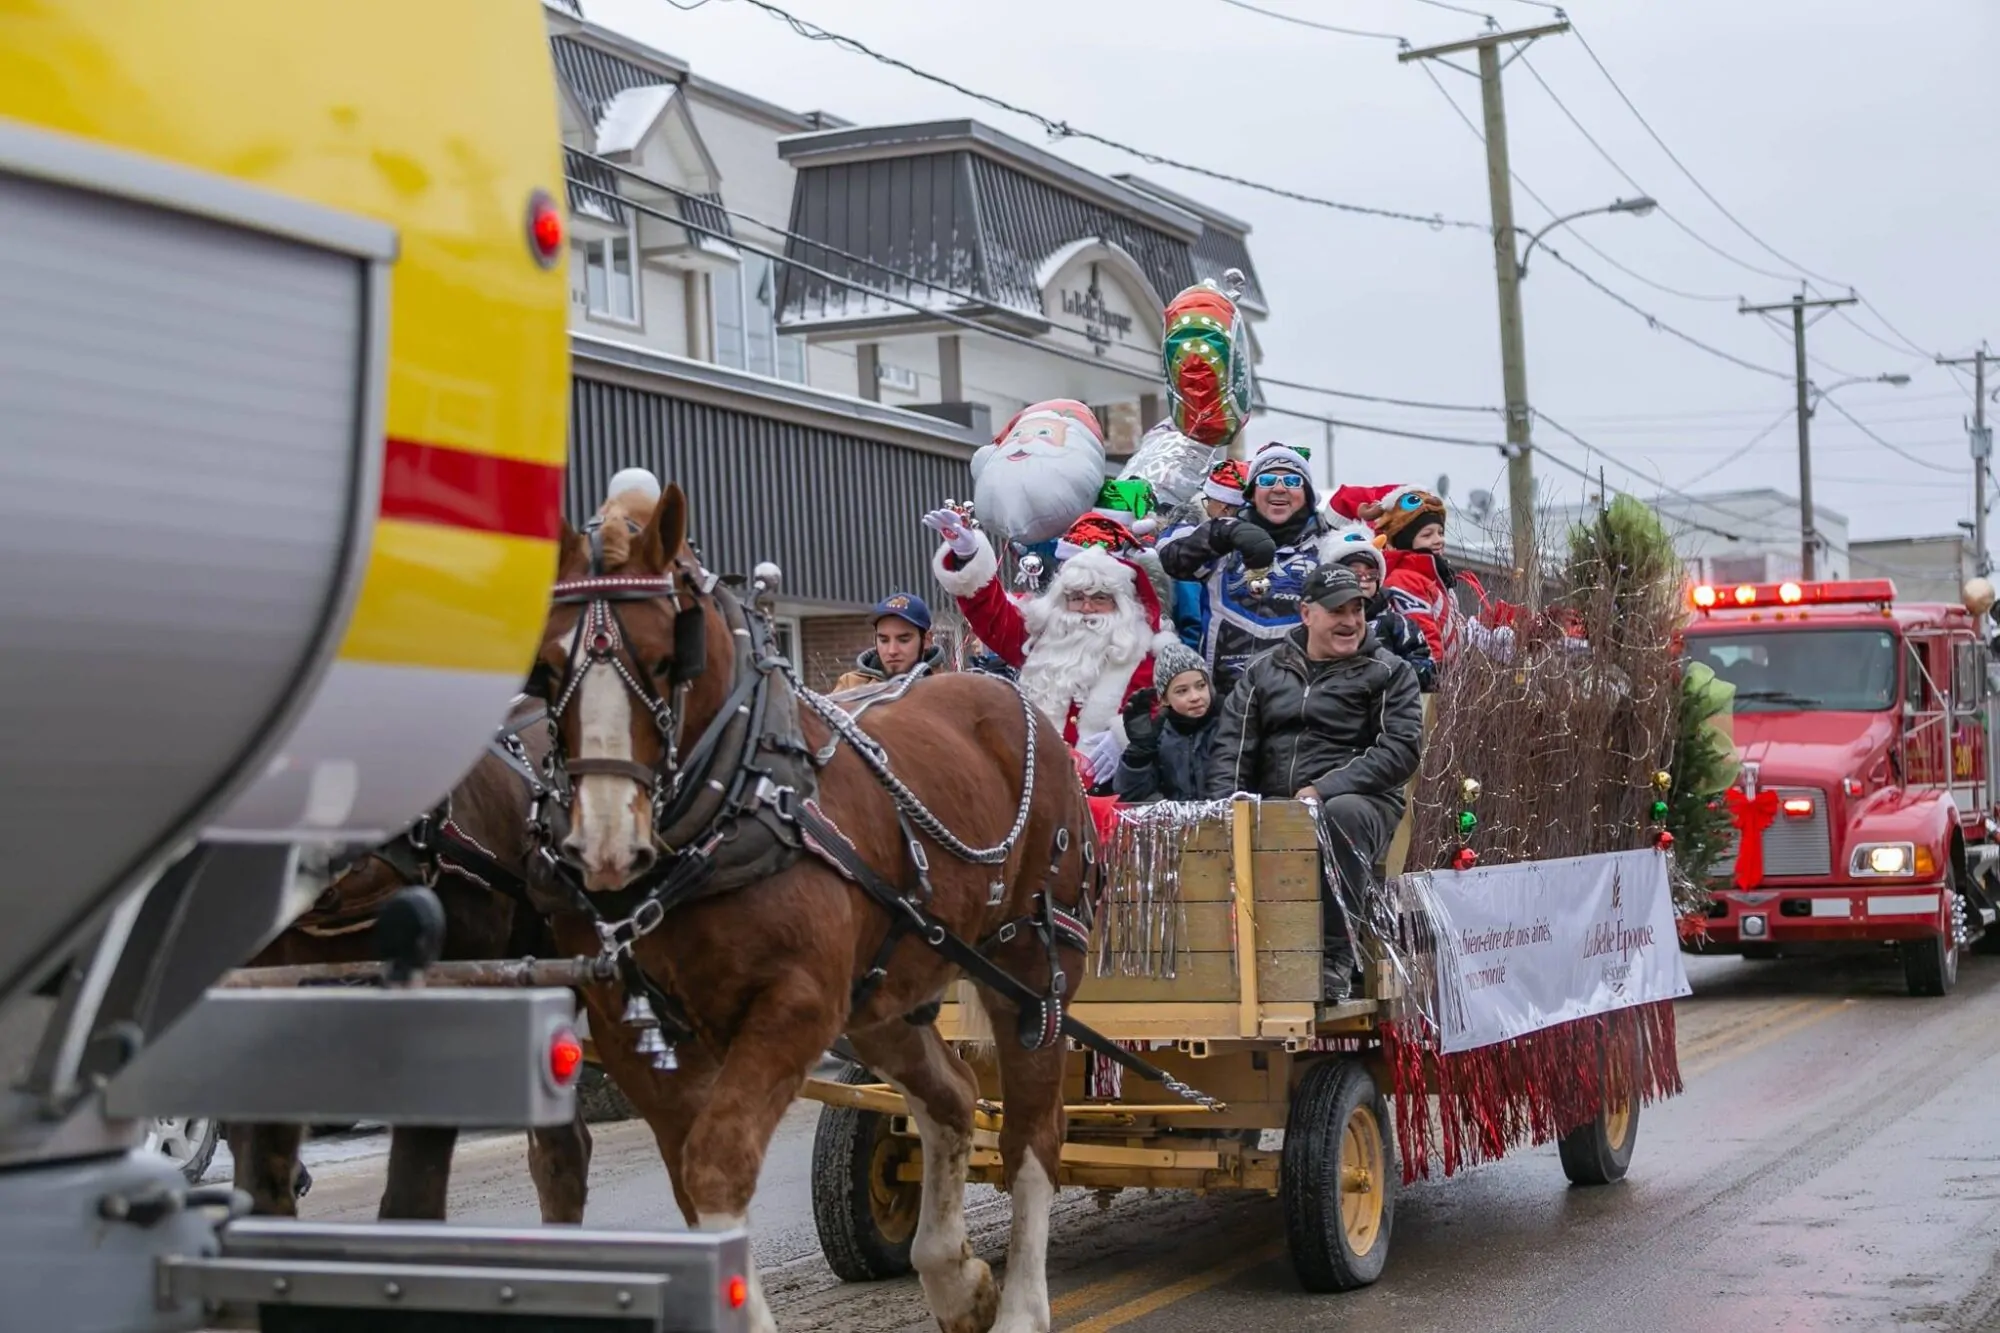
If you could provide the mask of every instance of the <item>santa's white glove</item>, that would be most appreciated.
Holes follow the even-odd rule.
[[[1105,730],[1079,739],[1073,748],[1086,773],[1087,780],[1093,784],[1109,781],[1116,770],[1123,746],[1115,731]]]
[[[977,534],[965,524],[963,517],[956,511],[949,508],[941,508],[926,513],[923,518],[924,525],[938,534],[960,560],[968,559],[979,550],[979,542]]]

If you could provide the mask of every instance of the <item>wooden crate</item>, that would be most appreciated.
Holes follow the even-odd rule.
[[[1097,975],[1095,952],[1073,984],[1074,1015],[1113,1040],[1178,1043],[1189,1050],[1204,1050],[1209,1042],[1241,1040],[1303,1041],[1320,1034],[1322,1020],[1320,956],[1321,926],[1317,834],[1310,809],[1294,801],[1239,802],[1231,816],[1192,831],[1183,845],[1180,892],[1186,908],[1186,927],[1175,977]],[[992,1035],[963,980],[949,990],[937,1027],[946,1040],[984,1042]],[[1245,882],[1252,887],[1247,901],[1236,892]]]

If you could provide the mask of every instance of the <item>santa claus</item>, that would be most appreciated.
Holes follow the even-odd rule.
[[[1118,525],[1092,513],[1080,521],[1059,547],[1067,556],[1045,590],[1018,603],[1003,590],[997,553],[984,532],[968,526],[959,512],[940,508],[923,519],[943,540],[933,562],[938,583],[954,597],[972,632],[1015,671],[1026,698],[1061,726],[1087,783],[1109,779],[1127,742],[1120,711],[1133,693],[1151,686],[1153,652],[1178,640],[1171,630],[1162,631],[1160,588]]]

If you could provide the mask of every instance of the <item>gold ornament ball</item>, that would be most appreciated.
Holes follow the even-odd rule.
[[[1668,790],[1672,784],[1672,774],[1664,769],[1654,773],[1652,780],[1655,787],[1663,791]]]
[[[1483,790],[1482,785],[1476,778],[1464,778],[1461,784],[1461,789],[1465,800],[1470,801],[1477,799]]]

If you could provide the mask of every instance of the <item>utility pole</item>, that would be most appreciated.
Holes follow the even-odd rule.
[[[1753,306],[1741,303],[1738,313],[1759,315],[1781,310],[1791,311],[1795,353],[1796,407],[1798,442],[1801,555],[1801,579],[1809,581],[1817,577],[1815,511],[1812,490],[1810,450],[1811,386],[1808,373],[1806,343],[1806,313],[1809,309],[1837,307],[1856,303],[1856,297],[1807,299],[1802,293],[1783,303]]]
[[[1973,356],[1955,359],[1939,357],[1937,363],[1946,366],[1972,365],[1974,369],[1974,414],[1969,436],[1970,451],[1974,464],[1975,510],[1974,521],[1975,573],[1983,577],[1992,571],[1987,552],[1986,527],[1986,486],[1988,463],[1991,453],[1992,435],[1986,421],[1986,366],[1995,357],[1983,343]]]
[[[1536,27],[1488,34],[1473,39],[1404,52],[1398,55],[1399,62],[1434,59],[1465,51],[1476,51],[1481,86],[1499,306],[1513,562],[1522,580],[1522,592],[1531,605],[1539,602],[1541,589],[1536,556],[1536,515],[1531,436],[1532,415],[1528,400],[1520,279],[1501,76],[1504,66],[1499,47],[1570,31],[1568,21]],[[1449,61],[1441,62],[1451,68],[1472,73]]]

